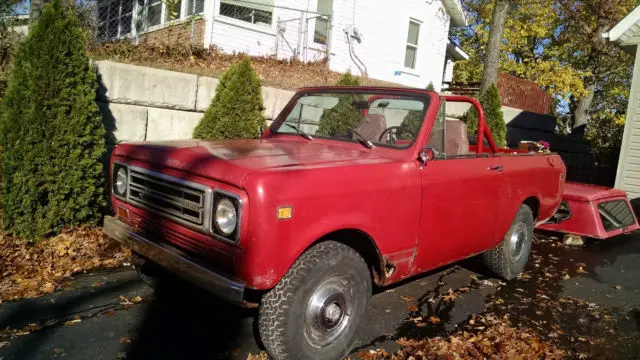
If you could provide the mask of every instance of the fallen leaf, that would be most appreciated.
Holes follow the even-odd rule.
[[[81,322],[83,320],[79,319],[72,319],[74,320],[69,320],[64,322],[64,325],[67,326],[73,325]]]
[[[429,316],[429,322],[431,322],[433,324],[437,324],[441,321],[440,320],[439,318],[435,316],[431,316],[430,318]]]
[[[138,303],[142,301],[142,298],[139,296],[137,296],[129,300],[133,303]]]
[[[125,336],[125,337],[121,337],[120,339],[120,343],[124,344],[125,343],[129,344],[130,343],[133,341],[129,338],[131,337]]]
[[[622,289],[622,286],[621,285],[617,285],[616,284],[615,289],[620,290]]]
[[[584,274],[589,273],[586,270],[585,271],[581,265],[576,271],[578,273]]]
[[[408,303],[407,306],[408,310],[411,312],[418,312],[419,310],[419,309],[416,304],[412,303]]]
[[[405,301],[415,301],[416,299],[416,297],[414,296],[406,296],[404,295],[399,297]]]

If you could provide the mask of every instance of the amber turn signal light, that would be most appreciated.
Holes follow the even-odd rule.
[[[277,215],[279,220],[289,219],[292,218],[292,207],[287,207],[289,206],[285,207],[279,207],[278,210]]]

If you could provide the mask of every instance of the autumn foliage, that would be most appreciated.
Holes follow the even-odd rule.
[[[60,235],[35,244],[29,242],[25,240],[6,236],[0,233],[0,293],[0,303],[17,299],[35,297],[50,293],[59,288],[63,287],[63,282],[67,280],[74,274],[97,268],[112,268],[121,266],[131,258],[131,252],[103,234],[102,229],[82,227],[71,231],[63,231]]]
[[[555,346],[539,338],[532,330],[512,327],[507,317],[499,318],[492,316],[488,316],[471,321],[477,322],[482,331],[475,332],[471,331],[461,331],[453,334],[446,338],[439,337],[420,340],[401,339],[396,342],[403,347],[393,355],[384,350],[372,351],[362,351],[357,355],[364,360],[408,360],[412,359],[435,360],[445,359],[454,360],[512,359],[525,360],[535,360],[540,359],[557,360],[565,358],[566,353]]]

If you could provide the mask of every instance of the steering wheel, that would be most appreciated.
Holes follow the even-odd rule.
[[[395,143],[395,139],[397,139],[398,132],[404,130],[404,127],[400,126],[393,126],[384,130],[379,137],[378,142],[381,143],[383,142],[383,137],[384,139],[385,135],[390,136],[387,143]]]

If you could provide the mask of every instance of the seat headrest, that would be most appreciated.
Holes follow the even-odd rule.
[[[445,149],[446,155],[450,156],[465,155],[469,153],[469,143],[466,125],[463,121],[455,119],[446,119],[446,142]]]
[[[374,114],[368,113],[363,119],[359,125],[355,130],[368,140],[377,142],[380,136],[387,129],[385,116],[381,114]]]

